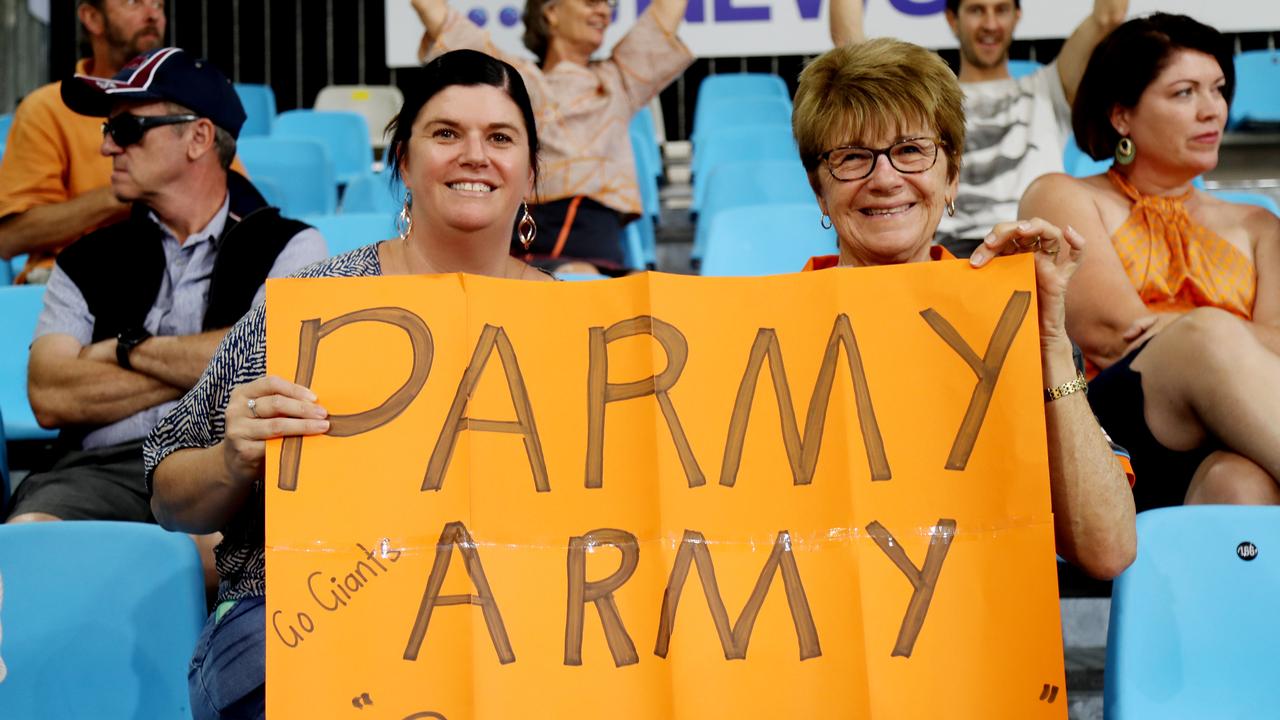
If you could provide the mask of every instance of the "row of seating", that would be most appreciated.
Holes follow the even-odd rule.
[[[204,599],[200,561],[191,538],[139,523],[81,521],[0,526],[0,661],[8,673],[0,683],[0,717],[103,717],[190,718],[186,668],[204,619]],[[1274,649],[1280,642],[1280,617],[1273,611],[1280,584],[1280,507],[1193,506],[1155,510],[1138,515],[1139,552],[1135,563],[1114,582],[1108,638],[1104,704],[1106,717],[1121,720],[1148,718],[1271,718],[1280,704],[1280,684],[1274,681]]]

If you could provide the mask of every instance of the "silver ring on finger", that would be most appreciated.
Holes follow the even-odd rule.
[[[256,411],[256,398],[251,398],[247,400],[247,406],[250,412],[254,418],[261,418]]]

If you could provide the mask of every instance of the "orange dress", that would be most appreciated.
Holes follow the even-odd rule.
[[[1251,319],[1257,286],[1256,270],[1251,260],[1237,247],[1191,219],[1185,208],[1185,201],[1194,190],[1180,196],[1170,198],[1141,195],[1114,167],[1107,175],[1112,184],[1134,203],[1130,215],[1111,237],[1112,243],[1132,284],[1147,307],[1156,312],[1185,312],[1198,307],[1208,306],[1223,309],[1245,319]]]

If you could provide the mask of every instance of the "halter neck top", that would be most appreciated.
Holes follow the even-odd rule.
[[[1246,319],[1251,318],[1256,292],[1256,272],[1252,262],[1241,250],[1210,230],[1194,222],[1186,211],[1185,202],[1194,190],[1176,197],[1144,196],[1122,175],[1113,168],[1106,174],[1111,183],[1133,202],[1130,215],[1112,236],[1111,240],[1129,278],[1145,305],[1154,311],[1185,312],[1196,307],[1209,306],[1220,308]]]

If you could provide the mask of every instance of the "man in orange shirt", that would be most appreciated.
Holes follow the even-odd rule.
[[[114,198],[110,185],[112,161],[98,152],[102,144],[101,119],[75,114],[61,101],[59,81],[40,88],[28,95],[16,110],[4,157],[0,164],[0,257],[7,259],[28,253],[29,259],[19,281],[44,282],[52,268],[55,253],[90,230],[127,218],[129,205]],[[166,26],[163,0],[78,0],[77,15],[89,40],[92,55],[77,62],[77,73],[111,78],[133,57],[162,45]]]

